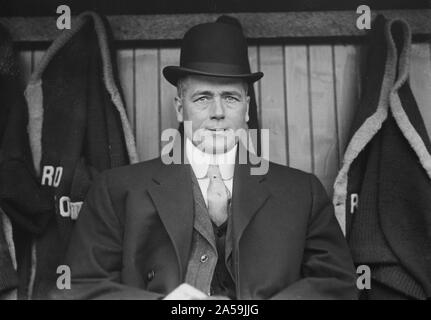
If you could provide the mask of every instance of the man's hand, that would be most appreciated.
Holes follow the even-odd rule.
[[[186,283],[183,283],[176,288],[163,299],[164,300],[203,300],[208,298],[208,295],[207,295],[201,291],[190,285]]]

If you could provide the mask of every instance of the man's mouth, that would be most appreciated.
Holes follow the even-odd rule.
[[[212,132],[216,134],[219,134],[224,133],[229,129],[221,128],[207,128],[207,130]]]

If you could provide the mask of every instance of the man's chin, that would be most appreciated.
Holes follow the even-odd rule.
[[[217,138],[215,142],[211,141],[207,142],[205,141],[201,143],[198,147],[200,150],[206,153],[211,154],[220,154],[225,153],[231,150],[235,145],[235,140],[231,141],[227,141],[221,138],[219,142]]]
[[[223,132],[212,132],[209,130],[203,130],[201,131],[195,132],[194,139],[192,140],[194,145],[204,152],[210,154],[218,154],[225,153],[232,149],[235,145],[236,138],[232,130],[227,130]]]

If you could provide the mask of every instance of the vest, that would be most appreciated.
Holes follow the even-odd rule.
[[[197,180],[192,170],[191,170],[194,201],[194,226],[193,230],[191,252],[189,258],[186,275],[185,282],[195,287],[208,295],[219,294],[222,287],[227,290],[222,294],[235,298],[235,286],[231,261],[232,243],[231,217],[230,213],[227,222],[227,228],[223,238],[225,239],[224,245],[219,241],[217,241],[215,232],[217,228],[213,227],[208,211]],[[224,264],[219,261],[219,250],[224,250]]]

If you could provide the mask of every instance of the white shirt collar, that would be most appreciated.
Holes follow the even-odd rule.
[[[201,179],[206,178],[208,168],[210,164],[217,164],[219,167],[221,175],[224,180],[228,180],[233,178],[237,147],[237,144],[231,149],[228,152],[220,154],[215,154],[215,155],[203,152],[199,149],[187,138],[186,141],[186,154],[189,162],[197,179]]]

